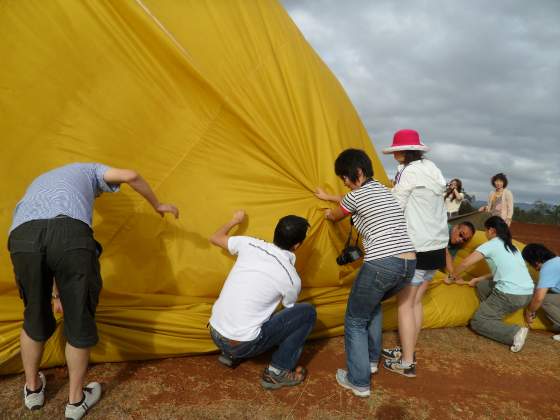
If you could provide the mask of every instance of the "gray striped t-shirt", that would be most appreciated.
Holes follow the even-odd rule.
[[[82,221],[91,227],[94,201],[102,192],[115,192],[119,190],[119,184],[107,184],[103,178],[104,173],[110,168],[106,165],[95,163],[73,163],[54,169],[39,176],[29,186],[24,196],[18,203],[14,211],[13,221],[10,232],[23,223],[33,220],[54,218],[59,215],[64,215]]]

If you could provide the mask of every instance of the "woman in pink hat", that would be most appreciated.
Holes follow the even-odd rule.
[[[382,150],[384,154],[392,154],[399,164],[392,191],[399,204],[404,211],[408,232],[417,253],[417,264],[412,282],[399,293],[399,321],[401,311],[405,310],[403,302],[412,302],[415,319],[416,336],[414,342],[415,344],[422,326],[423,316],[422,298],[426,291],[429,283],[438,269],[444,269],[446,262],[446,249],[449,239],[446,210],[443,197],[447,183],[441,172],[433,162],[424,158],[424,153],[430,149],[421,142],[419,134],[415,130],[404,129],[395,133],[392,146]],[[389,349],[383,349],[382,354],[386,359],[384,367],[391,371],[405,375],[415,369],[415,354],[404,354],[399,347]]]

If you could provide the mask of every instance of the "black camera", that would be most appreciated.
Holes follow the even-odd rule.
[[[352,245],[344,248],[336,259],[337,265],[345,265],[353,262],[361,258],[363,254],[362,250],[357,246],[352,246]]]
[[[354,225],[352,219],[350,219],[350,229],[348,237],[344,248],[336,259],[337,265],[345,265],[354,262],[359,259],[363,256],[363,251],[358,247],[359,232],[356,238],[354,245],[351,245],[352,235],[352,229]]]

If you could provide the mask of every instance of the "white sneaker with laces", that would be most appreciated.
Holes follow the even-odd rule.
[[[555,334],[557,335],[553,335],[552,338],[553,340],[558,341],[560,342],[560,334]]]
[[[528,333],[529,329],[526,327],[521,327],[515,335],[514,338],[513,345],[509,348],[513,352],[517,352],[521,351],[525,343]]]
[[[33,393],[29,393],[25,383],[23,393],[24,391],[24,403],[26,407],[30,410],[37,410],[43,407],[44,403],[44,398],[46,383],[46,378],[42,372],[38,372],[39,379],[41,380],[42,384],[40,392]]]
[[[70,404],[66,404],[65,417],[68,420],[77,420],[82,418],[86,414],[88,410],[96,404],[99,400],[101,396],[101,385],[96,382],[91,382],[83,389],[84,395],[84,399],[80,405],[76,407],[76,406]]]

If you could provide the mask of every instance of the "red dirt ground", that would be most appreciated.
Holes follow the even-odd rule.
[[[560,225],[545,225],[522,223],[513,221],[511,227],[511,231],[514,238],[515,239],[526,244],[533,242],[542,243],[558,255],[560,255]]]
[[[97,364],[90,368],[89,378],[102,382],[104,390],[103,400],[86,416],[91,419],[172,419],[194,418],[201,419],[291,419],[295,418],[328,419],[374,418],[393,419],[560,419],[560,343],[552,341],[548,332],[531,332],[522,352],[514,354],[505,346],[476,335],[466,327],[422,331],[417,348],[418,365],[416,378],[406,378],[383,369],[373,376],[372,396],[366,400],[358,398],[336,384],[334,377],[336,369],[345,366],[343,337],[312,341],[306,347],[300,362],[310,370],[307,380],[300,386],[274,391],[264,391],[259,384],[260,376],[269,359],[268,354],[246,362],[232,370],[218,364],[216,354],[151,361]],[[0,376],[0,419],[62,417],[67,393],[67,375],[65,367],[45,370],[48,382],[46,406],[40,411],[31,413],[22,408],[21,395],[23,375]],[[515,239],[527,242],[541,242],[558,252],[560,227],[514,224],[512,228]],[[395,344],[397,337],[396,332],[385,332],[385,345]]]

